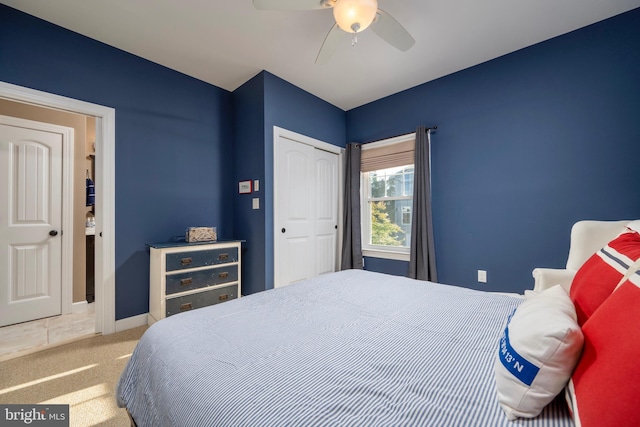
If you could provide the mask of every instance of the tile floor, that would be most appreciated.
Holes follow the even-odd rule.
[[[95,319],[94,304],[88,304],[87,311],[62,315],[8,326],[0,327],[0,361],[6,360],[32,353],[43,349],[52,347],[95,335]]]

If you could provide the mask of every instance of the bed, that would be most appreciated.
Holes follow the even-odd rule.
[[[125,408],[138,426],[529,426],[560,427],[573,426],[565,401],[559,398],[553,400],[537,418],[509,421],[498,404],[494,375],[494,365],[499,342],[506,320],[523,301],[523,296],[493,293],[358,270],[348,270],[320,276],[314,279],[170,317],[151,326],[142,337],[120,379],[117,389],[118,406]]]

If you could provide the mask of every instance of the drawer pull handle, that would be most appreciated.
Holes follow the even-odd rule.
[[[192,258],[188,257],[190,258],[182,258],[181,261],[181,265],[188,265],[192,263]]]
[[[227,253],[221,253],[220,255],[219,253],[218,260],[224,261],[222,260],[228,260],[229,258],[229,254]]]
[[[181,304],[180,309],[180,311],[186,311],[191,310],[193,309],[192,304],[193,303],[184,303],[186,304]]]
[[[219,301],[225,301],[229,299],[229,298],[228,294],[223,294],[218,297]]]
[[[219,274],[219,278],[222,279],[228,278],[229,274],[228,272],[222,272],[220,273]]]
[[[180,282],[181,286],[187,286],[192,284],[192,278],[184,278],[186,279],[181,279]]]

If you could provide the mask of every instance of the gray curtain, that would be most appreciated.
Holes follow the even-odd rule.
[[[341,270],[352,269],[363,269],[363,262],[361,240],[360,183],[361,144],[352,143],[347,145],[346,150],[346,165],[344,199],[343,240],[341,262]]]
[[[413,207],[412,214],[410,257],[408,277],[423,280],[437,282],[437,277],[435,257],[435,248],[433,236],[433,226],[431,206],[430,149],[430,131],[421,125],[416,131],[415,150]]]

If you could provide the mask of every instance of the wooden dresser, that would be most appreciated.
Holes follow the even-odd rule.
[[[218,241],[207,243],[191,243],[179,242],[150,244],[150,294],[148,323],[151,324],[168,316],[238,298],[241,294],[241,241]]]

